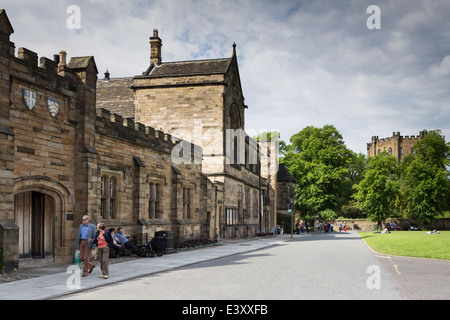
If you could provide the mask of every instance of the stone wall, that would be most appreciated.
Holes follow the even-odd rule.
[[[408,219],[389,219],[383,222],[383,229],[386,223],[396,223],[403,231],[403,227],[406,223],[411,222],[416,224],[420,227],[427,230],[431,230],[435,228],[438,230],[450,230],[450,217],[445,219],[438,219],[433,223],[423,223]],[[364,230],[369,231],[374,230],[378,222],[373,222],[369,220],[357,219],[347,219],[343,220],[336,220],[334,223],[334,230],[336,231],[340,230],[338,228],[339,223],[346,222],[346,230],[355,230],[354,227],[353,226],[355,223],[358,227],[356,230],[360,231]]]
[[[215,198],[208,195],[208,189],[212,192],[214,188],[205,182],[205,178],[201,173],[201,162],[195,161],[193,152],[190,164],[172,164],[171,153],[175,143],[169,135],[117,115],[111,115],[105,108],[98,112],[96,124],[97,138],[95,148],[98,153],[97,189],[100,190],[100,180],[102,175],[113,176],[117,177],[119,182],[117,196],[120,200],[120,204],[117,208],[117,216],[112,219],[105,219],[106,224],[115,227],[124,226],[126,232],[136,235],[139,244],[151,239],[156,231],[165,230],[173,231],[176,239],[186,239],[200,237],[202,227],[208,222],[207,212],[214,217],[215,211]],[[159,215],[153,217],[149,217],[150,184],[158,184]],[[183,189],[187,186],[192,192],[192,217],[183,217]],[[101,198],[97,198],[97,207],[100,207]]]
[[[14,31],[4,10],[0,10],[0,249],[3,255],[1,272],[10,272],[18,268],[18,254],[15,243],[18,236],[18,231],[14,223],[14,142],[15,136],[10,123],[10,98],[9,96],[10,88],[11,60],[14,56],[15,45],[10,40],[10,36]]]
[[[223,149],[223,112],[221,108],[224,90],[223,86],[218,84],[223,81],[223,75],[216,75],[212,76],[179,77],[171,78],[144,78],[136,77],[133,86],[137,88],[135,103],[135,121],[151,126],[180,138],[194,143],[202,147],[204,154],[221,156]]]

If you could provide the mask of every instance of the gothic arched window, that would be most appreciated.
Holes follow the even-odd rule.
[[[230,128],[235,130],[241,128],[241,121],[239,112],[238,108],[236,104],[234,104],[231,106],[230,115]]]

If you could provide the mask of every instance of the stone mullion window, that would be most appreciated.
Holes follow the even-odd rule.
[[[183,187],[183,219],[193,219],[193,191],[192,187]]]
[[[255,191],[253,193],[253,216],[254,218],[258,218],[259,207],[258,204],[258,193],[259,192]]]
[[[109,218],[112,219],[116,218],[116,208],[117,188],[117,180],[115,177],[111,177],[110,180],[109,197],[110,195],[109,204]]]
[[[161,195],[160,184],[158,183],[153,183],[153,182],[149,184],[149,219],[158,219],[162,218],[161,215]]]
[[[106,176],[102,176],[101,179],[101,197],[100,212],[100,216],[101,218],[105,218],[105,214],[107,205],[106,206],[107,201],[107,197],[106,188],[107,178]]]
[[[100,218],[105,219],[113,219],[117,218],[117,214],[118,210],[117,208],[118,200],[118,183],[119,179],[115,176],[104,175],[101,176],[100,197],[101,195],[100,206]]]

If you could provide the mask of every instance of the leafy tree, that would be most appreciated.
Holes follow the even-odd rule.
[[[357,202],[357,207],[363,211],[371,221],[377,222],[381,228],[381,221],[383,221],[395,212],[395,201],[399,193],[399,185],[397,180],[396,171],[398,163],[396,159],[385,151],[377,155],[370,158],[363,178],[359,184],[353,185],[356,191],[354,197]]]
[[[432,165],[435,165],[440,168],[444,168],[450,164],[450,143],[446,143],[442,136],[441,130],[434,130],[430,131],[424,130],[424,137],[414,145],[415,155],[416,153],[416,158],[420,159],[423,161]]]
[[[449,173],[447,167],[449,160],[449,144],[442,138],[440,130],[425,132],[423,139],[418,142],[414,145],[415,155],[406,159],[407,161],[401,165],[401,177],[403,182],[405,197],[408,203],[408,208],[407,212],[409,216],[416,218],[424,222],[432,222],[447,208],[448,184]]]
[[[335,220],[337,218],[337,214],[332,210],[330,209],[326,209],[322,211],[319,214],[322,219],[330,221]]]
[[[352,190],[353,181],[358,175],[358,163],[361,164],[360,157],[346,147],[341,134],[333,125],[325,125],[322,129],[311,126],[305,128],[290,138],[290,144],[285,147],[284,158],[279,160],[286,165],[296,181],[295,192],[295,202],[296,210],[303,217],[311,218],[315,212],[321,212],[327,209],[338,211],[349,200]],[[353,176],[350,172],[351,164],[353,164]]]
[[[436,217],[442,214],[446,205],[447,187],[447,181],[448,173],[444,169],[417,159],[410,164],[406,177],[408,188],[406,192],[406,197],[408,201],[410,211],[412,216],[422,221],[427,222],[434,221]]]
[[[366,215],[357,207],[356,203],[357,202],[353,199],[346,204],[341,208],[341,216],[345,218],[351,219],[366,218]]]

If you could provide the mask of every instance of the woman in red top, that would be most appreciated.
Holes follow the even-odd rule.
[[[97,226],[97,230],[96,241],[98,249],[98,256],[102,272],[101,278],[108,279],[109,277],[109,250],[110,252],[109,244],[113,242],[110,232],[106,230],[106,225],[100,221]]]

